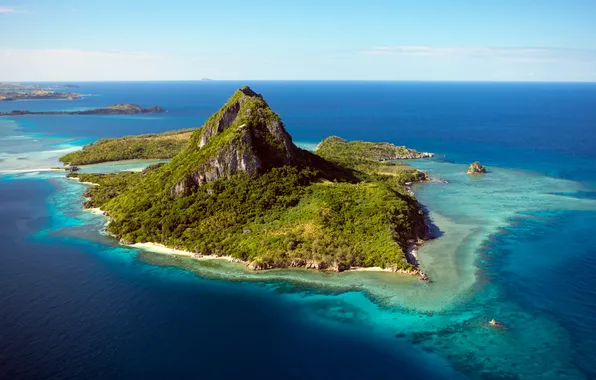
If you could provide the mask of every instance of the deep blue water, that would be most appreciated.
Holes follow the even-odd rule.
[[[312,296],[311,289],[268,283],[216,281],[116,246],[111,240],[97,233],[98,226],[86,229],[76,211],[58,212],[68,206],[77,209],[81,196],[55,175],[9,175],[1,176],[0,187],[0,378],[133,378],[138,377],[235,378],[512,378],[514,370],[497,373],[481,360],[485,336],[471,337],[470,327],[433,330],[422,339],[396,339],[394,333],[371,330],[370,324],[387,315],[387,306],[378,300],[379,311],[373,312],[356,296],[330,292]],[[341,82],[161,82],[152,83],[81,83],[80,92],[99,94],[76,101],[39,101],[0,103],[0,111],[13,109],[48,110],[103,106],[121,102],[164,106],[168,113],[138,117],[28,117],[13,119],[19,128],[0,134],[5,170],[15,157],[33,160],[40,151],[110,137],[198,126],[244,83],[263,94],[274,110],[280,114],[296,143],[313,144],[330,135],[394,143],[437,153],[437,175],[453,175],[450,171],[441,172],[441,165],[464,164],[477,160],[500,170],[524,170],[529,181],[547,181],[549,177],[574,182],[581,191],[571,191],[563,197],[593,200],[596,181],[596,84],[577,84]],[[478,310],[525,316],[503,335],[509,347],[523,344],[516,328],[524,329],[524,320],[544,320],[535,336],[551,333],[556,346],[534,354],[564,363],[565,371],[550,373],[547,365],[516,374],[524,378],[596,378],[596,276],[596,240],[593,236],[596,214],[593,208],[575,206],[561,210],[550,202],[546,208],[513,218],[477,246],[479,282],[464,301],[441,312],[411,314],[408,318],[448,316]],[[479,343],[476,352],[464,358],[457,344],[464,336]],[[421,197],[430,203],[444,195],[440,190],[421,190]],[[528,196],[528,204],[540,204],[540,195],[521,189],[517,197]],[[399,327],[407,319],[396,311],[394,324]],[[526,351],[526,364],[543,363]],[[454,210],[458,205],[440,206],[436,209]]]

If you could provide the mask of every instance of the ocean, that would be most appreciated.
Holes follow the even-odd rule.
[[[90,95],[74,101],[40,101],[0,102],[0,112],[16,109],[43,110],[74,110],[126,103],[163,106],[167,113],[136,116],[30,116],[0,119],[0,379],[146,378],[437,379],[596,379],[596,240],[593,235],[596,216],[596,84],[573,83],[505,83],[204,81],[200,82],[157,82],[79,83],[79,92]],[[428,283],[389,273],[325,273],[303,270],[248,271],[238,264],[175,257],[123,247],[102,232],[105,218],[80,209],[85,185],[64,178],[64,173],[41,170],[58,165],[56,158],[96,139],[200,126],[237,88],[245,85],[262,94],[300,147],[312,149],[326,136],[389,142],[437,154],[434,158],[409,162],[439,180],[414,186],[414,192],[427,209],[440,237],[426,243],[418,252],[422,267],[434,282]],[[143,167],[147,162],[88,166],[85,171],[116,171]],[[487,165],[489,173],[478,178],[464,173],[473,160]],[[486,324],[493,317],[506,326],[497,330]]]

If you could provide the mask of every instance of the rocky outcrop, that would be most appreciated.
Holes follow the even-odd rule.
[[[357,268],[350,267],[350,265],[336,261],[329,263],[318,260],[306,260],[297,258],[286,261],[271,262],[260,260],[255,260],[247,264],[247,267],[252,270],[266,270],[278,268],[298,268],[313,269],[332,272],[341,272]]]
[[[191,173],[182,173],[182,177],[170,188],[170,195],[176,197],[189,194],[198,187],[221,178],[229,178],[238,173],[254,175],[274,167],[289,165],[309,165],[322,160],[294,145],[279,116],[272,111],[261,95],[246,86],[237,91],[219,111],[210,118],[191,140],[190,147],[185,153],[185,161],[197,163]]]
[[[243,263],[251,270],[257,271],[274,269],[293,268],[298,268],[311,269],[330,272],[342,272],[352,270],[362,270],[365,268],[353,267],[347,264],[335,261],[331,263],[327,263],[323,261],[312,260],[294,259],[287,261],[268,262],[258,259],[248,263],[238,260],[237,262]],[[403,269],[394,266],[382,269],[380,268],[375,268],[376,270],[404,274],[414,276],[425,282],[432,282],[425,273],[416,266],[411,269]]]
[[[480,162],[476,161],[470,165],[466,173],[469,174],[483,174],[487,172],[486,169]]]
[[[0,116],[12,116],[35,115],[116,115],[139,114],[157,113],[166,112],[161,106],[155,106],[144,108],[134,104],[117,104],[107,107],[81,111],[50,111],[42,112],[23,110],[14,110],[10,112],[0,113]]]

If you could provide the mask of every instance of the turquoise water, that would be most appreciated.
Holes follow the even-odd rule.
[[[117,296],[76,299],[80,312],[104,306],[135,340],[148,343],[155,332],[185,350],[168,353],[156,348],[129,362],[101,355],[98,365],[74,365],[78,372],[58,372],[58,377],[97,371],[101,364],[113,369],[115,375],[138,374],[150,368],[166,376],[147,360],[158,357],[170,365],[184,364],[190,374],[208,365],[194,363],[185,352],[195,352],[215,364],[249,341],[252,353],[242,352],[248,361],[274,357],[267,370],[256,370],[252,375],[293,377],[394,378],[397,372],[405,378],[592,378],[596,372],[591,355],[596,348],[596,298],[594,277],[596,245],[591,233],[596,217],[595,175],[593,164],[596,114],[587,107],[587,99],[596,100],[596,86],[542,85],[335,83],[257,83],[253,87],[264,94],[274,109],[282,114],[290,132],[301,145],[309,148],[327,134],[388,141],[438,153],[437,159],[410,162],[436,179],[414,187],[417,197],[428,209],[439,236],[419,249],[420,264],[433,281],[429,284],[395,274],[354,272],[333,274],[294,270],[251,273],[239,265],[214,260],[202,262],[124,248],[99,232],[106,220],[79,208],[84,185],[63,178],[63,173],[38,171],[4,173],[0,189],[19,199],[19,203],[4,201],[1,210],[14,217],[17,234],[4,236],[22,260],[32,243],[44,252],[43,259],[36,257],[41,273],[58,265],[66,278],[84,276],[87,294],[102,293],[97,286],[111,288]],[[192,99],[177,95],[178,104],[166,97],[149,99],[142,89],[150,84],[87,84],[103,96],[83,101],[89,103],[131,97],[126,101],[166,106],[169,114],[159,119],[96,118],[62,119],[39,117],[1,121],[3,155],[1,170],[41,169],[57,154],[94,138],[136,133],[199,125],[229,88],[238,84],[225,82],[218,84],[153,84],[179,94],[193,94]],[[97,330],[81,332],[95,341],[114,339],[116,343],[95,343],[90,350],[68,350],[74,342],[63,338],[53,351],[69,360],[104,352],[108,347],[119,352],[130,350],[136,344]],[[16,282],[39,273],[16,263],[14,254],[1,254],[3,276]],[[27,336],[14,331],[7,333],[17,343],[8,357],[40,355],[28,342]],[[465,175],[466,164],[476,159],[489,165],[490,172],[480,178]],[[135,162],[119,165],[101,164],[89,171],[138,169],[147,163]],[[159,290],[142,292],[142,300],[124,308],[131,286]],[[17,320],[17,311],[0,315],[1,331],[15,329],[5,321]],[[42,303],[17,307],[42,313],[53,305]],[[72,323],[60,313],[52,327],[59,330]],[[506,329],[493,329],[485,323],[493,317],[505,323]],[[190,313],[196,320],[170,325],[171,320]],[[160,304],[168,304],[169,315],[154,315]],[[209,350],[217,338],[227,341],[227,346]],[[201,340],[206,322],[214,337]],[[30,187],[44,188],[39,194],[26,194]],[[17,293],[30,294],[34,290],[24,285]],[[229,318],[232,307],[239,317],[234,323]],[[219,373],[223,377],[235,375],[231,368]],[[70,253],[67,261],[59,252],[62,248]],[[64,280],[66,290],[78,284]],[[92,128],[97,123],[106,123],[104,129]],[[245,299],[259,300],[257,308]],[[246,337],[237,330],[254,331]],[[45,374],[57,369],[48,364]],[[67,103],[63,107],[90,106]],[[42,211],[30,203],[46,205]],[[179,327],[183,325],[186,336],[180,336]],[[15,364],[7,370],[19,371]]]

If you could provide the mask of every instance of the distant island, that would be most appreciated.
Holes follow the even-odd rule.
[[[70,92],[59,92],[43,90],[36,90],[34,91],[6,92],[0,92],[0,101],[6,101],[29,100],[46,100],[50,99],[57,100],[76,100],[81,98],[81,94]]]
[[[17,110],[9,111],[11,112],[0,113],[0,116],[13,116],[36,115],[117,115],[138,114],[155,113],[166,112],[161,106],[155,106],[144,108],[134,104],[116,104],[108,107],[79,111],[39,111]]]
[[[97,184],[86,191],[85,208],[100,208],[110,221],[105,229],[123,243],[151,247],[167,247],[173,252],[199,258],[204,256],[223,257],[244,263],[253,270],[293,267],[338,271],[365,268],[393,271],[426,277],[417,266],[415,250],[428,236],[424,212],[415,198],[406,188],[407,183],[427,180],[427,175],[405,164],[385,161],[403,155],[420,158],[407,148],[386,144],[347,141],[337,137],[331,137],[323,141],[314,153],[296,147],[278,115],[271,110],[263,98],[246,86],[235,92],[225,105],[198,130],[172,133],[190,135],[185,144],[169,163],[152,165],[140,173],[127,172],[108,174],[69,173],[69,177]],[[149,143],[151,138],[133,136],[110,141],[119,146]],[[89,146],[82,151],[101,151]],[[151,137],[163,139],[164,134]]]
[[[22,91],[45,90],[52,90],[64,88],[79,88],[79,86],[75,84],[69,84],[69,83],[54,85],[39,85],[27,83],[5,82],[0,82],[0,92],[13,91]]]
[[[16,83],[0,83],[0,101],[36,100],[78,100],[82,95],[78,93],[55,91],[55,90],[63,88],[78,88],[78,86],[73,84],[56,85],[40,86],[40,85]]]

